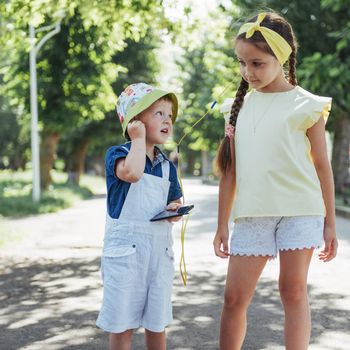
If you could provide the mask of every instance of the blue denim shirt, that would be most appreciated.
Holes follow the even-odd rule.
[[[108,213],[113,219],[118,219],[130,187],[131,183],[126,182],[118,178],[115,173],[115,166],[118,159],[126,157],[131,147],[131,142],[120,145],[111,147],[107,150],[105,160],[105,167],[107,191],[107,207]],[[169,176],[170,186],[167,204],[182,197],[182,191],[177,176],[177,172],[173,163],[156,147],[157,154],[156,155],[153,162],[146,156],[146,163],[144,173],[160,177],[162,177],[162,168],[161,163],[165,161],[170,162],[170,172]]]

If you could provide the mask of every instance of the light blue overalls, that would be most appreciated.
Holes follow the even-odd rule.
[[[114,220],[107,213],[101,267],[104,287],[102,306],[96,324],[107,332],[118,333],[131,329],[142,327],[154,332],[162,332],[167,325],[172,321],[172,308],[171,299],[174,274],[172,228],[173,224],[165,220],[154,222],[148,220],[166,208],[170,184],[169,178],[170,164],[166,160],[161,163],[162,169],[162,177],[146,174],[137,182],[131,184],[119,218]]]

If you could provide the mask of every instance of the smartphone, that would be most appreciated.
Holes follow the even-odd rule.
[[[169,210],[165,210],[159,213],[149,220],[152,221],[157,221],[167,219],[169,218],[182,216],[188,214],[194,207],[194,205],[187,205],[179,208],[178,210],[174,211]]]

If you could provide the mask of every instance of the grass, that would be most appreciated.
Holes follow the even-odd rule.
[[[50,213],[69,207],[78,200],[90,198],[94,194],[103,192],[104,186],[104,179],[91,176],[83,176],[81,182],[81,186],[67,185],[67,174],[61,172],[53,171],[53,183],[47,191],[43,192],[40,200],[37,204],[32,201],[32,194],[31,171],[22,172],[0,171],[0,215],[4,217],[20,217],[28,215]]]
[[[103,178],[89,175],[83,175],[81,179],[81,186],[67,185],[67,174],[56,171],[52,171],[53,180],[53,184],[50,189],[42,193],[40,203],[34,203],[32,199],[32,183],[31,172],[28,171],[24,172],[0,171],[0,247],[10,241],[20,240],[25,233],[13,229],[7,219],[18,218],[29,215],[42,214],[54,212],[69,207],[76,201],[89,198],[95,194],[105,193],[105,182]]]

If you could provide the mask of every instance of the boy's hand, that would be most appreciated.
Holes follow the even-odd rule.
[[[127,129],[128,134],[131,140],[140,139],[145,139],[146,135],[146,131],[144,123],[138,120],[134,120],[128,124]]]
[[[181,207],[181,203],[175,202],[171,202],[171,204],[170,202],[166,208],[166,210],[176,211],[177,210]],[[176,222],[180,220],[181,218],[181,216],[177,216],[179,217],[175,217],[167,219],[170,222]]]

